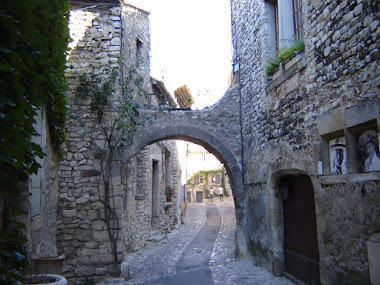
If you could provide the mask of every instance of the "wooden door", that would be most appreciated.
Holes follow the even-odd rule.
[[[319,255],[315,211],[314,190],[309,176],[299,175],[301,176],[290,176],[285,178],[282,182],[286,185],[287,193],[283,196],[285,246],[284,250],[285,254],[285,275],[290,275],[291,279],[295,278],[307,284],[320,284],[319,261]]]
[[[203,191],[197,191],[196,194],[196,202],[198,203],[203,202]]]

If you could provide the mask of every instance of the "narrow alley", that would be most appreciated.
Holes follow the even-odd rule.
[[[189,203],[184,225],[170,233],[167,238],[157,243],[151,243],[143,249],[128,256],[126,261],[129,266],[131,279],[125,283],[121,282],[118,284],[179,284],[183,285],[192,284],[266,284],[293,284],[290,280],[283,278],[276,278],[264,269],[258,267],[250,260],[236,260],[235,255],[235,224],[234,203],[230,197],[221,202],[215,198],[213,202],[195,203]],[[108,279],[103,284],[117,284],[117,279]]]

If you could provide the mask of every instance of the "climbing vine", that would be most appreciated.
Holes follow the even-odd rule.
[[[10,196],[17,196],[20,189],[20,183],[26,181],[29,174],[36,173],[40,165],[36,162],[36,157],[42,158],[44,154],[40,146],[30,141],[30,137],[38,135],[33,127],[37,114],[44,108],[47,112],[49,131],[54,148],[57,153],[61,155],[60,146],[64,139],[64,127],[66,115],[66,99],[65,95],[66,85],[64,74],[65,64],[65,55],[69,38],[68,25],[69,2],[64,0],[19,0],[15,1],[0,1],[0,25],[2,30],[0,40],[0,211],[0,283],[9,283],[16,280],[22,282],[22,272],[27,264],[25,252],[26,239],[23,235],[23,226],[15,220],[14,216],[21,214],[9,209]]]
[[[223,167],[222,169],[214,170],[210,170],[206,171],[202,170],[195,173],[191,176],[191,178],[187,181],[187,185],[188,185],[193,188],[195,187],[194,180],[197,175],[202,175],[204,178],[203,192],[204,191],[206,196],[208,196],[209,192],[208,185],[209,184],[208,177],[209,175],[221,173],[221,186],[224,188],[225,196],[228,196],[228,192],[226,190],[225,182],[225,178],[223,174],[225,173],[225,169]]]
[[[119,218],[115,206],[115,198],[112,180],[112,163],[117,151],[121,149],[125,144],[129,144],[138,130],[138,128],[154,118],[151,114],[142,114],[140,109],[148,109],[159,112],[164,110],[163,106],[156,107],[146,102],[149,93],[144,88],[144,80],[137,71],[137,66],[130,66],[122,79],[120,75],[120,67],[117,67],[112,70],[109,76],[104,79],[104,75],[90,75],[80,74],[79,81],[74,91],[76,96],[79,100],[83,98],[91,98],[91,110],[97,113],[96,120],[97,124],[90,130],[86,130],[96,151],[101,167],[98,184],[98,194],[99,200],[104,204],[105,217],[105,221],[111,244],[115,273],[117,273],[119,261],[117,251],[117,242],[119,238],[119,229],[120,231]],[[121,98],[117,110],[113,110],[108,104],[108,100],[118,88],[119,86],[121,90]],[[104,143],[99,144],[96,130],[100,130],[101,137],[104,137]],[[86,125],[79,117],[74,118],[80,122],[83,127]],[[123,66],[124,58],[120,58],[118,66]],[[136,99],[141,97],[141,101]]]

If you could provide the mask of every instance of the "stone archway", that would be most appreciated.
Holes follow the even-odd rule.
[[[153,143],[165,140],[174,139],[188,141],[202,146],[207,150],[218,158],[225,166],[229,177],[235,204],[236,224],[236,252],[243,255],[247,254],[247,243],[246,232],[244,228],[244,203],[245,199],[244,190],[242,159],[241,128],[240,107],[240,92],[239,85],[237,84],[230,88],[224,96],[211,108],[199,111],[175,111],[156,114],[156,119],[140,128],[133,140],[132,144],[124,147],[120,153],[120,162],[123,165],[144,147]]]
[[[140,128],[134,138],[133,143],[125,147],[121,152],[121,162],[124,163],[145,146],[159,141],[171,139],[183,140],[198,144],[202,146],[217,157],[226,167],[231,183],[233,194],[237,201],[243,194],[243,181],[242,174],[240,110],[239,109],[239,90],[237,86],[233,86],[216,105],[209,109],[198,111],[175,111],[156,114],[156,119]]]
[[[232,190],[235,195],[239,196],[239,193],[242,189],[241,169],[239,163],[231,151],[225,145],[212,135],[203,131],[192,127],[179,125],[154,130],[150,132],[142,133],[134,142],[134,144],[124,151],[122,153],[121,160],[124,164],[127,160],[144,147],[148,145],[159,141],[171,139],[172,140],[182,140],[198,144],[202,146],[217,157],[225,166],[231,181]],[[194,134],[192,136],[188,135],[190,133]]]

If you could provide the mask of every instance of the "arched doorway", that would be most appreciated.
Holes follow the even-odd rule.
[[[282,178],[280,188],[283,204],[284,234],[284,246],[285,268],[284,275],[298,283],[298,281],[308,284],[320,284],[319,259],[319,253],[315,211],[314,190],[312,183],[309,177],[305,175],[291,175]]]

